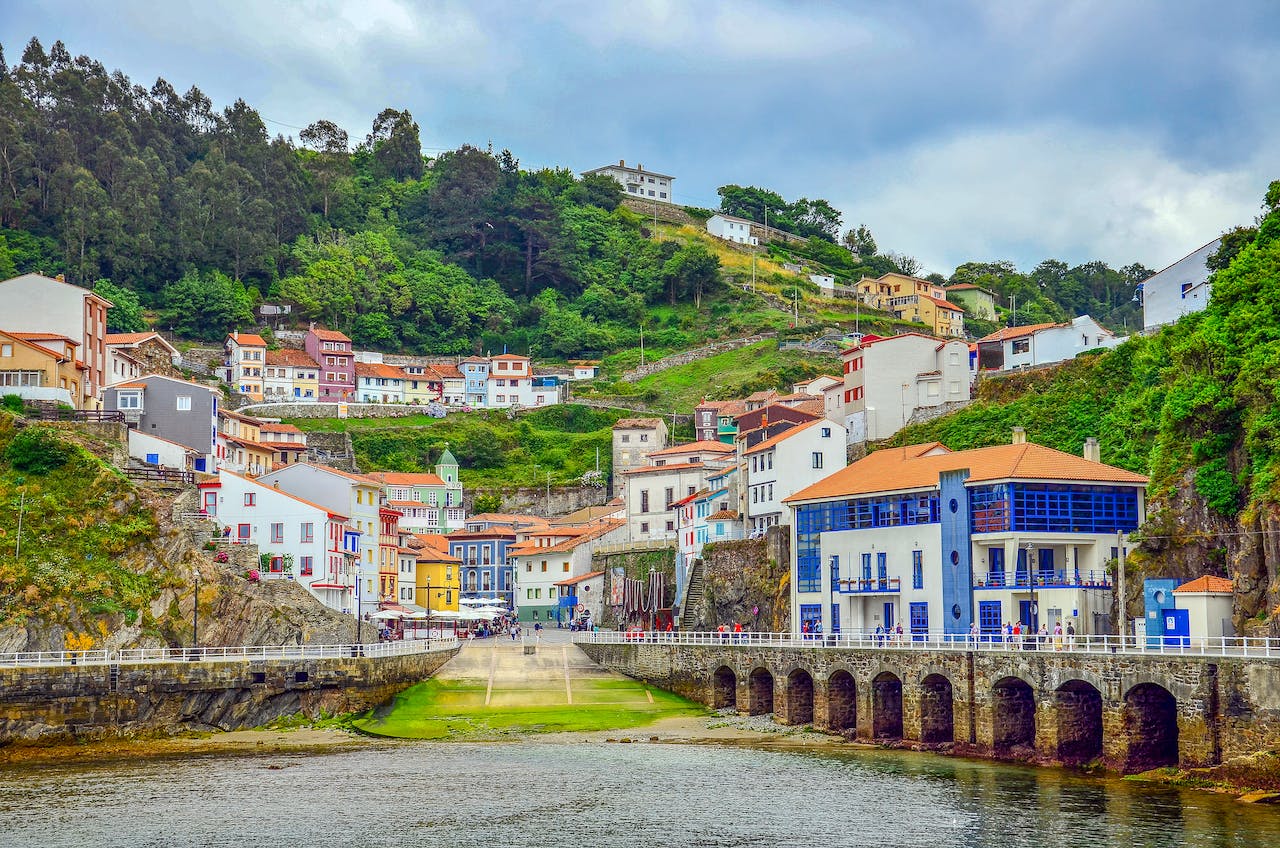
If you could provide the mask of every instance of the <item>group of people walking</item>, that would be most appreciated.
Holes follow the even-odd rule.
[[[1052,643],[1054,651],[1070,650],[1074,649],[1076,632],[1073,621],[1068,620],[1064,628],[1063,621],[1057,621],[1051,633],[1043,622],[1037,631],[1033,631],[1029,625],[1025,625],[1021,622],[1006,622],[1000,632],[995,634],[981,633],[978,625],[975,621],[970,628],[971,642],[1000,640],[1006,643],[1013,644],[1021,643],[1025,648],[1036,649]]]

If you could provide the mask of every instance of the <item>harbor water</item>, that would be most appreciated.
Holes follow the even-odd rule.
[[[15,767],[0,769],[0,848],[228,846],[369,846],[375,848],[402,846],[573,846],[577,848],[681,846],[981,846],[1229,846],[1271,848],[1280,845],[1280,809],[1239,803],[1230,797],[1123,780],[893,751],[783,750],[727,746],[526,741],[507,744],[399,744],[327,752],[225,756]]]

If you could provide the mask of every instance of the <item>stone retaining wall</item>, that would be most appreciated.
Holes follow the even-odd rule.
[[[259,726],[284,716],[302,713],[310,717],[366,710],[382,703],[404,689],[433,675],[456,651],[438,652],[377,658],[202,662],[137,665],[0,669],[0,745],[19,740],[59,740],[174,733],[213,729],[226,731]]]
[[[273,418],[338,419],[338,403],[316,402],[314,403],[254,403],[237,409],[241,413],[262,418]],[[425,413],[425,407],[399,404],[375,404],[347,403],[347,418],[390,418],[403,417]]]

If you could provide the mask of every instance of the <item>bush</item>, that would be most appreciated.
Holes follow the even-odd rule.
[[[22,414],[24,411],[24,402],[21,396],[14,394],[6,394],[0,400],[0,407],[7,411],[17,414]]]
[[[15,470],[35,474],[46,474],[63,466],[71,457],[73,453],[72,447],[61,440],[57,432],[45,427],[30,427],[16,434],[11,441],[4,456]]]

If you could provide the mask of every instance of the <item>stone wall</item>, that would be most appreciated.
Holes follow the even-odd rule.
[[[1280,747],[1280,660],[1267,659],[1081,654],[1047,651],[919,651],[908,647],[877,649],[779,648],[735,642],[728,636],[722,645],[682,646],[656,644],[582,645],[587,654],[604,666],[712,706],[731,706],[750,714],[772,713],[781,724],[812,723],[818,729],[866,739],[1003,759],[1043,763],[1095,764],[1126,773],[1166,765],[1188,768],[1210,767]],[[1257,779],[1280,783],[1276,775],[1259,775]]]
[[[546,487],[493,488],[489,487],[464,488],[463,501],[468,515],[474,514],[473,504],[476,497],[482,495],[497,495],[502,498],[502,505],[499,511],[504,513],[529,514],[544,516],[562,516],[588,506],[600,506],[608,501],[608,491],[606,487],[597,488],[589,486],[558,486],[552,485],[549,500]]]
[[[593,553],[591,570],[605,572],[602,591],[606,599],[610,597],[614,568],[622,568],[625,578],[646,580],[651,572],[656,569],[666,575],[666,595],[662,607],[669,608],[675,599],[675,551],[673,542],[673,547],[624,550],[597,550]],[[618,621],[613,608],[606,603],[601,624],[608,627],[614,627],[626,623]]]
[[[759,632],[786,632],[790,630],[790,580],[788,527],[780,526],[771,529],[765,538],[714,543],[703,547],[703,596],[698,608],[692,612],[696,617],[695,629],[712,630],[720,624],[743,623],[747,629]]]
[[[204,730],[234,730],[259,726],[281,717],[300,713],[312,717],[371,709],[409,686],[432,676],[456,651],[378,658],[205,662],[107,666],[0,669],[0,745],[17,740],[59,740],[132,736],[147,733],[165,734]]]
[[[236,410],[244,414],[264,418],[338,419],[337,403],[317,403],[252,403]],[[410,416],[424,413],[424,407],[398,404],[373,404],[347,403],[347,418],[392,418]]]

